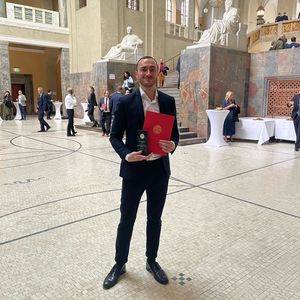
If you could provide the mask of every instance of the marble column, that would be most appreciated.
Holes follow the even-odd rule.
[[[6,14],[5,11],[6,13],[5,4],[4,0],[0,0],[0,17],[6,17]]]
[[[188,11],[189,11],[188,24],[188,32],[189,30],[188,36],[191,40],[192,39],[194,38],[195,20],[195,2],[194,0],[190,0],[189,2],[189,6]]]
[[[11,91],[11,79],[10,72],[9,53],[9,43],[5,41],[0,41],[0,58],[1,56],[0,63],[0,71],[1,69],[0,76],[0,85],[1,89],[0,93],[2,94],[3,92],[7,90]]]
[[[66,0],[58,0],[59,13],[60,25],[62,27],[68,27],[67,16],[67,7]]]
[[[67,90],[70,86],[70,64],[69,49],[67,48],[62,48],[61,51],[60,65],[61,77],[61,87],[62,97],[61,102],[63,102],[63,107],[62,105],[63,111],[63,115],[66,116],[66,111],[64,103],[64,96],[66,95],[67,91]]]

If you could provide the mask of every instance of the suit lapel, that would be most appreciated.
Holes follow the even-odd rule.
[[[138,111],[138,115],[139,115],[142,122],[144,122],[144,117],[145,119],[143,104],[141,96],[139,89],[138,88],[135,92],[135,98],[134,96],[136,103],[137,101],[137,105],[136,106]]]

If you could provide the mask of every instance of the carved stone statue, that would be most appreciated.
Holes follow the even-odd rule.
[[[225,0],[225,10],[222,21],[215,19],[211,27],[203,32],[203,34],[200,39],[197,43],[200,44],[205,44],[214,43],[224,45],[226,45],[226,34],[236,34],[239,29],[239,13],[237,8],[232,7],[233,0]]]
[[[143,44],[143,41],[136,35],[132,33],[132,27],[128,25],[127,30],[127,35],[124,36],[120,44],[116,44],[118,45],[112,47],[109,51],[103,58],[105,59],[126,60],[137,60],[138,56],[142,56],[143,55],[139,55],[139,53]]]

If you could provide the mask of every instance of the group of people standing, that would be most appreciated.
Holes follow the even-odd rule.
[[[3,108],[3,116],[4,120],[12,120],[13,118],[13,108],[14,106],[11,94],[8,90],[4,93],[3,102],[2,100]],[[18,93],[18,97],[15,102],[18,102],[19,107],[21,115],[21,120],[26,120],[27,111],[26,108],[26,102],[27,100],[25,96],[22,91],[23,90],[19,90]]]

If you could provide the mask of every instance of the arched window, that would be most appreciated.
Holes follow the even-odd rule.
[[[189,0],[183,0],[181,4],[181,25],[184,26],[188,26],[188,22],[189,6]]]
[[[166,20],[171,23],[172,21],[172,0],[166,0]]]
[[[126,0],[126,7],[130,9],[139,11],[139,5],[140,7],[139,3],[139,0]]]

